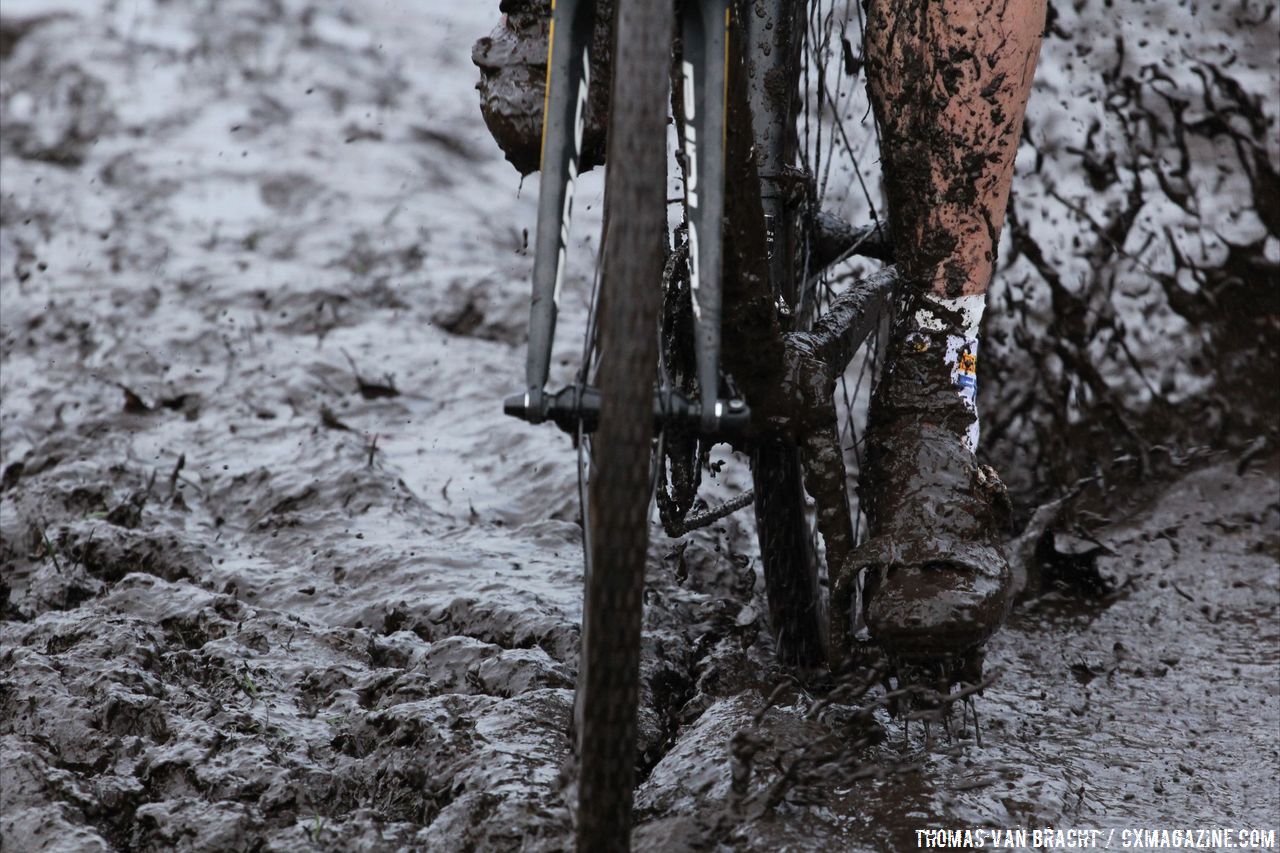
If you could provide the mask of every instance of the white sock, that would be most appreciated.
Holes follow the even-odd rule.
[[[965,436],[966,447],[972,452],[976,452],[980,431],[976,401],[977,387],[976,367],[979,328],[985,305],[985,294],[972,295],[950,298],[928,293],[924,297],[915,317],[917,325],[923,329],[948,333],[944,361],[951,369],[952,382],[964,404],[973,413],[974,419]],[[931,309],[935,306],[950,315],[958,315],[960,319],[959,331]]]

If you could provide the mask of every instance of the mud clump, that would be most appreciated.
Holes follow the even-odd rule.
[[[6,4],[0,32],[20,32],[3,64],[0,224],[0,428],[0,835],[11,850],[559,850],[569,846],[573,684],[577,673],[582,567],[573,453],[565,438],[502,418],[498,403],[522,374],[520,344],[531,262],[519,236],[535,217],[477,113],[468,43],[495,23],[492,8],[460,3],[436,14],[384,3],[349,12],[305,3],[227,0],[216,7],[122,3],[13,28]],[[1248,458],[1210,456],[1089,532],[1108,549],[1091,557],[1122,594],[1070,609],[1035,599],[992,642],[987,659],[1006,673],[982,698],[983,746],[961,736],[950,753],[926,750],[923,730],[874,714],[888,741],[868,745],[854,706],[776,666],[750,519],[736,514],[678,544],[655,535],[646,580],[635,849],[676,850],[681,844],[895,850],[926,813],[945,823],[1104,825],[1108,820],[1266,824],[1278,807],[1271,779],[1279,698],[1274,687],[1276,461],[1264,442]],[[565,282],[561,327],[576,353],[590,282],[572,269]],[[54,80],[99,81],[100,105],[57,100],[76,87],[42,90],[36,68],[80,70]],[[590,174],[574,233],[599,233]],[[730,465],[709,488],[745,489]]]
[[[552,3],[548,0],[502,0],[503,21],[488,36],[478,39],[472,49],[472,60],[481,71],[479,89],[481,113],[490,132],[510,163],[524,176],[540,167],[543,114],[547,74],[549,31]],[[590,55],[588,96],[579,167],[581,173],[604,163],[611,70],[612,38],[612,0],[595,3],[595,22]]]
[[[6,20],[0,40],[0,53],[4,56],[6,84],[0,99],[0,117],[5,125],[4,146],[14,156],[72,168],[82,165],[87,149],[102,135],[112,132],[119,119],[112,109],[107,83],[75,62],[60,63],[39,52],[37,40],[24,38],[37,25],[45,33],[59,30],[70,33],[75,27],[54,17],[26,21]]]

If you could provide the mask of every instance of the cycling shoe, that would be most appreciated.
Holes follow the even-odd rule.
[[[1005,620],[1011,599],[1011,573],[997,530],[1008,507],[1007,493],[992,469],[978,464],[972,449],[976,410],[958,390],[957,364],[967,365],[972,377],[973,360],[962,349],[957,358],[955,335],[915,325],[895,338],[887,371],[873,398],[863,479],[864,503],[872,537],[852,554],[840,573],[848,579],[865,570],[863,615],[871,635],[890,655],[900,660],[960,658],[985,642]]]

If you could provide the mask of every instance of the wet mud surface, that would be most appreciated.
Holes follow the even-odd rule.
[[[568,841],[565,775],[577,651],[581,565],[574,458],[565,440],[500,416],[500,400],[519,382],[534,201],[484,131],[469,46],[495,23],[492,9],[236,3],[61,5],[13,1],[3,7],[3,189],[0,194],[3,474],[0,514],[0,826],[6,850],[562,850]],[[637,849],[906,849],[925,825],[1276,825],[1280,654],[1280,459],[1264,448],[1242,465],[1240,453],[1208,453],[1118,507],[1086,540],[1062,535],[1042,546],[1037,591],[991,644],[986,665],[1003,673],[980,701],[981,746],[970,722],[950,738],[876,714],[876,728],[774,666],[749,519],[735,516],[683,543],[655,536],[647,581]],[[566,364],[585,311],[587,264],[566,280]],[[599,184],[583,179],[581,235],[599,214]],[[724,489],[743,485],[730,465]]]

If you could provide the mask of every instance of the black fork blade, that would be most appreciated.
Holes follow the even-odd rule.
[[[695,345],[703,418],[710,427],[719,391],[719,367],[725,163],[724,145],[725,123],[726,40],[728,36],[728,0],[691,0],[682,5],[682,36],[683,52],[679,77],[681,113],[679,127],[685,174],[685,199],[688,221],[690,279],[696,328]]]

